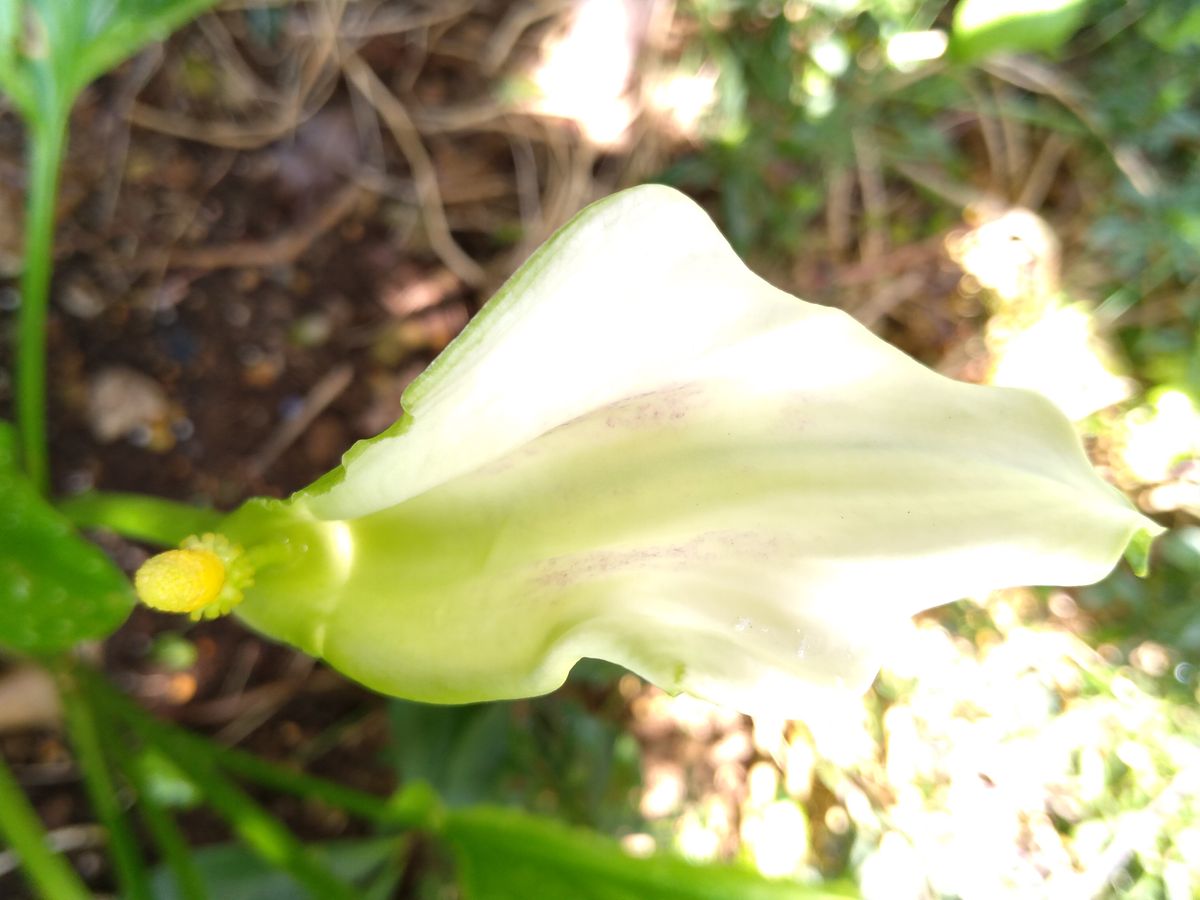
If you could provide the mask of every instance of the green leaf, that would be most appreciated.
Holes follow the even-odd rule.
[[[224,844],[195,850],[191,856],[209,897],[243,900],[298,900],[313,896],[285,872],[268,864],[251,851],[238,844]],[[360,887],[362,900],[384,900],[392,896],[403,872],[400,863],[403,845],[397,837],[353,839],[307,845],[312,853],[323,860],[336,876]],[[181,895],[169,870],[162,866],[153,876],[152,884],[155,900],[177,900]]]
[[[46,104],[54,111],[67,111],[80,91],[92,81],[152,41],[161,40],[196,15],[215,4],[215,0],[24,0],[0,0],[0,84],[15,98],[27,117],[35,121],[48,115]]]
[[[1134,535],[1125,550],[1124,556],[1134,573],[1139,577],[1145,578],[1149,572],[1150,552],[1156,534],[1148,530],[1141,530]]]
[[[847,895],[789,882],[769,881],[754,872],[728,865],[697,865],[666,855],[638,859],[625,854],[617,843],[596,833],[570,828],[558,822],[503,808],[476,807],[449,814],[442,833],[455,847],[465,900],[662,900],[782,900],[796,898],[833,898]]]
[[[1034,51],[1053,52],[1059,49],[1083,23],[1088,0],[963,0],[955,10],[950,47],[951,56],[961,62],[974,62],[996,53],[1014,53]]]
[[[640,784],[637,744],[606,717],[567,697],[555,695],[517,703],[498,703],[440,706],[396,700],[389,703],[390,737],[387,753],[403,783],[426,782],[439,794],[446,806],[459,808],[479,804],[515,805],[576,824],[613,832],[638,821],[628,802],[629,793]]]
[[[477,704],[447,707],[398,700],[389,705],[392,736],[392,752],[402,779],[407,782],[422,781],[432,786],[449,806],[462,806],[491,798],[508,757],[512,736],[511,710],[507,704]]]
[[[0,71],[6,70],[12,66],[17,53],[20,30],[20,8],[18,0],[0,0]]]
[[[10,469],[16,469],[18,465],[18,445],[16,431],[12,426],[4,422],[0,422],[0,474]]]
[[[1195,5],[1189,0],[1178,3],[1160,3],[1152,7],[1139,23],[1139,30],[1149,39],[1169,54],[1181,54],[1200,46],[1200,5]]]
[[[65,650],[80,640],[105,637],[122,624],[133,604],[133,596],[127,579],[98,548],[74,533],[68,521],[43,499],[13,463],[11,426],[0,422],[0,644],[12,650],[36,654]]]

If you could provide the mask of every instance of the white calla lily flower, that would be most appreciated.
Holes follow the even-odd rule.
[[[586,209],[536,253],[404,395],[405,417],[387,432],[350,450],[340,468],[285,502],[253,501],[227,519],[221,532],[254,562],[254,581],[236,612],[254,628],[299,646],[379,691],[432,702],[465,702],[535,695],[555,689],[581,657],[611,659],[670,691],[686,691],[744,710],[799,716],[814,694],[869,686],[892,634],[918,610],[997,588],[1027,584],[1084,585],[1105,576],[1130,542],[1160,530],[1093,472],[1069,423],[1049,402],[1029,392],[959,383],[930,372],[839,311],[799,301],[749,272],[699,206],[670,188],[649,186],[623,192]]]

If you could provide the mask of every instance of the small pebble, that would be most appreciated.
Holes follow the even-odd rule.
[[[95,437],[103,443],[110,443],[125,437],[144,434],[146,446],[153,443],[152,435],[165,427],[169,433],[170,405],[166,394],[157,381],[142,373],[126,366],[110,366],[99,371],[89,380],[86,413],[89,425]]]
[[[58,304],[68,313],[78,318],[88,320],[93,319],[101,313],[106,307],[105,299],[91,279],[83,276],[75,276],[67,281],[57,295]]]

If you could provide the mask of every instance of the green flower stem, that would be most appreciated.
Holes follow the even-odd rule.
[[[154,739],[160,743],[200,789],[209,804],[225,820],[244,843],[265,861],[286,871],[319,898],[354,898],[354,890],[317,861],[306,847],[295,838],[281,822],[266,812],[245,793],[222,774],[209,756],[197,752],[190,743],[178,740],[173,736],[159,735]]]
[[[174,547],[189,536],[215,531],[223,515],[213,510],[147,495],[115,492],[88,492],[65,500],[58,504],[58,509],[79,528],[105,528],[125,537],[165,547]]]
[[[16,853],[30,883],[39,895],[64,900],[87,900],[91,895],[77,874],[63,858],[50,850],[45,829],[2,757],[0,757],[0,835]]]
[[[292,835],[282,823],[263,809],[219,770],[210,745],[185,738],[175,729],[164,727],[145,714],[128,715],[129,702],[118,703],[114,692],[108,688],[101,690],[114,709],[123,709],[128,724],[146,741],[161,748],[198,787],[207,802],[230,826],[242,841],[265,861],[287,872],[318,898],[354,898],[355,892],[316,860],[308,849]],[[91,682],[94,689],[102,688],[97,678]]]
[[[21,281],[21,303],[19,315],[17,357],[17,419],[21,436],[23,466],[30,479],[42,493],[46,493],[49,482],[46,428],[46,331],[50,278],[52,268],[56,202],[59,172],[66,141],[69,107],[51,104],[31,120],[29,160],[30,178],[27,195],[24,265]]]
[[[151,894],[148,875],[140,853],[137,840],[121,807],[104,752],[94,712],[80,686],[63,677],[60,682],[68,731],[82,771],[86,788],[96,816],[107,832],[110,852],[123,896],[132,900],[150,900]]]
[[[147,792],[139,790],[139,809],[143,820],[172,875],[181,897],[185,900],[206,900],[208,893],[202,877],[194,864],[188,842],[169,813]]]
[[[381,826],[395,828],[417,828],[436,831],[440,817],[436,795],[423,783],[411,784],[387,799],[340,785],[334,782],[284,767],[242,750],[222,746],[182,730],[163,724],[98,678],[91,685],[113,714],[119,715],[161,747],[176,743],[186,744],[194,754],[210,755],[228,772],[264,787],[319,801]]]
[[[123,755],[123,769],[137,790],[140,814],[165,863],[171,872],[181,897],[185,900],[205,900],[208,896],[203,879],[193,861],[187,841],[169,812],[159,802],[148,785],[144,774],[131,757]]]
[[[382,826],[397,828],[417,828],[436,831],[437,801],[431,789],[423,783],[407,785],[390,799],[384,799],[313,776],[276,765],[252,754],[232,748],[219,747],[216,756],[221,765],[233,773],[262,786],[303,797],[316,799],[328,805]]]

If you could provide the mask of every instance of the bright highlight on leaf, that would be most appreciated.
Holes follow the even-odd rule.
[[[961,0],[955,8],[950,48],[953,56],[961,62],[972,62],[994,54],[1035,51],[1055,52],[1064,45],[1081,26],[1086,18],[1088,0]]]
[[[287,501],[251,501],[220,527],[256,559],[256,582],[237,611],[252,626],[313,653],[377,690],[421,700],[454,703],[532,695],[555,689],[581,656],[614,660],[671,691],[687,691],[745,710],[801,715],[813,696],[866,688],[898,626],[918,610],[1007,585],[1091,583],[1107,574],[1133,536],[1160,530],[1093,472],[1065,418],[1044,399],[1022,391],[958,383],[933,373],[881,341],[841,312],[796,300],[748,272],[701,209],[673,189],[647,185],[590,206],[537,253],[405,394],[405,417],[381,436],[353,447],[337,470]]]

